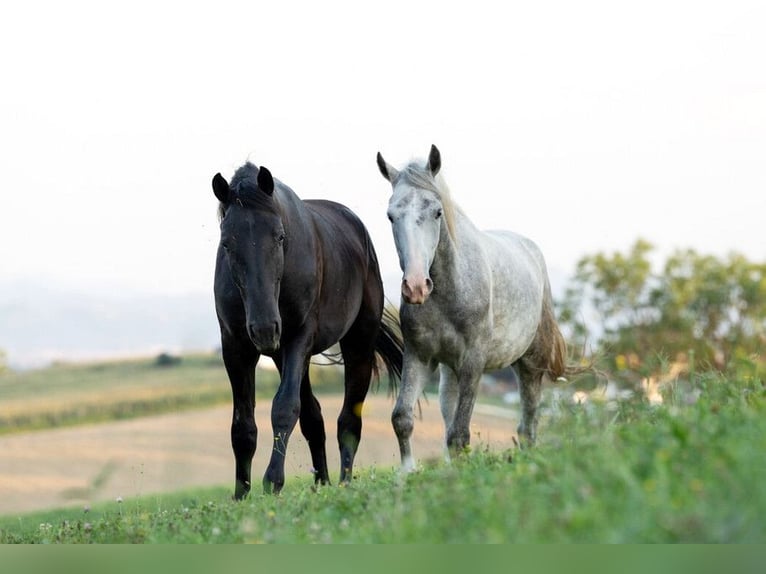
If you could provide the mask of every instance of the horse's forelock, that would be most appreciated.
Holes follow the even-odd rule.
[[[237,194],[243,192],[254,191],[258,189],[257,178],[259,169],[256,166],[248,161],[237,170],[232,178],[230,186]]]
[[[259,168],[249,161],[237,169],[231,180],[230,186],[234,194],[234,198],[238,201],[240,205],[256,207],[268,207],[273,204],[272,195],[264,192],[259,188],[258,181],[258,176]],[[226,208],[222,208],[219,214],[222,215]]]
[[[459,209],[453,200],[449,188],[440,173],[435,178],[427,168],[416,162],[412,162],[400,170],[394,183],[394,187],[401,182],[413,187],[427,190],[436,194],[442,203],[443,213],[447,227],[448,232],[453,241],[456,241],[455,228],[455,223],[456,211]]]

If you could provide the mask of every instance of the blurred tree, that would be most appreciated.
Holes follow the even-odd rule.
[[[723,259],[689,249],[676,251],[667,260],[659,273],[653,273],[649,256],[654,246],[640,239],[626,253],[598,254],[582,257],[559,308],[560,319],[575,351],[585,349],[588,336],[595,335],[595,351],[610,355],[617,369],[634,368],[643,365],[652,370],[647,362],[662,356],[677,361],[691,351],[699,364],[725,370],[738,360],[764,359],[760,354],[766,346],[766,263],[752,263],[736,252]]]

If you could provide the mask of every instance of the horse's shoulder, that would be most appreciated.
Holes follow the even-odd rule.
[[[324,199],[307,199],[303,200],[307,207],[312,210],[320,210],[344,208],[345,206],[339,203],[332,200]]]
[[[317,217],[326,218],[334,221],[339,220],[353,221],[355,223],[360,221],[358,217],[351,209],[344,205],[334,201],[325,199],[310,199],[304,201],[306,208],[313,216]]]
[[[320,199],[304,200],[307,211],[312,219],[320,243],[337,246],[344,245],[351,249],[366,252],[367,246],[370,241],[367,229],[359,218],[351,209],[344,205],[330,200]]]

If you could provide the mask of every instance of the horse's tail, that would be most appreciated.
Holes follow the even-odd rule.
[[[376,354],[382,361],[388,371],[389,389],[391,393],[395,393],[402,375],[403,359],[403,350],[404,346],[398,313],[393,307],[385,304],[382,315],[380,327],[374,347]],[[375,366],[375,374],[378,375],[377,360]]]
[[[547,349],[549,358],[544,372],[552,382],[560,378],[568,379],[588,373],[592,374],[597,373],[592,363],[584,364],[569,364],[567,346],[566,341],[559,328],[555,317],[552,298],[549,286],[545,292],[540,327],[540,331],[547,333],[548,341]]]
[[[550,287],[546,285],[543,301],[541,318],[538,333],[546,339],[546,344],[542,346],[547,352],[547,358],[544,369],[547,376],[553,381],[568,374],[569,370],[567,366],[567,347],[566,342],[558,326],[554,313],[552,296],[550,291]]]

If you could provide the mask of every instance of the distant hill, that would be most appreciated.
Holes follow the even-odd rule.
[[[43,366],[59,359],[72,361],[122,356],[145,355],[152,353],[208,350],[221,346],[212,291],[173,296],[148,294],[125,291],[92,293],[48,285],[39,280],[9,281],[0,279],[0,349],[6,352],[8,362],[13,369]],[[396,307],[400,303],[399,287],[400,273],[389,273],[384,278],[387,300]],[[550,275],[555,298],[562,289],[564,274],[553,268]]]
[[[13,368],[25,368],[41,366],[56,360],[76,360],[152,353],[156,352],[211,349],[220,345],[212,293],[197,293],[177,296],[122,293],[106,294],[93,294],[46,286],[40,283],[28,281],[4,282],[0,280],[0,348],[6,352],[8,363]]]

